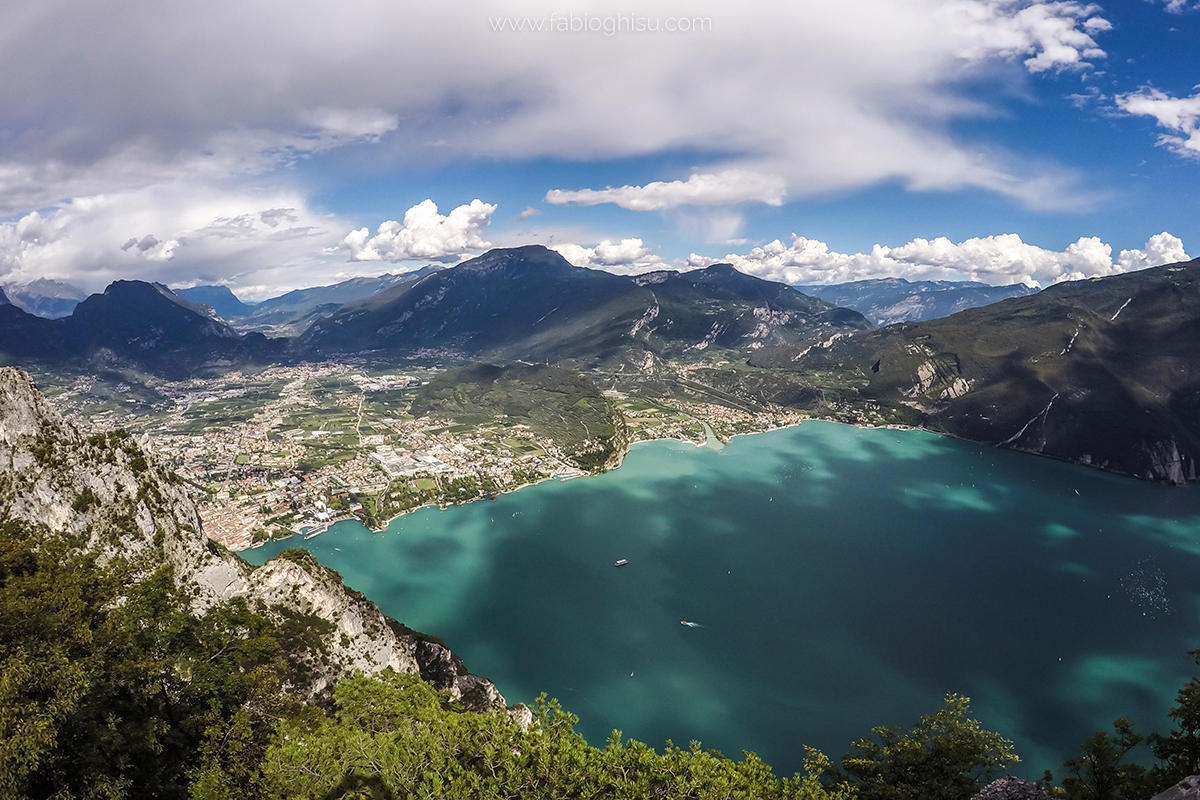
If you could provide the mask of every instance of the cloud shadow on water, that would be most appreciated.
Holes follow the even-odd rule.
[[[321,536],[319,556],[401,621],[445,638],[473,670],[496,680],[511,702],[528,701],[544,690],[582,717],[580,731],[600,745],[614,727],[655,746],[698,739],[735,757],[742,748],[755,750],[785,775],[801,766],[803,744],[814,744],[838,756],[876,724],[909,725],[952,691],[971,695],[982,721],[1015,740],[1028,778],[1073,753],[1078,741],[1122,712],[1137,717],[1145,729],[1166,728],[1163,716],[1188,665],[1182,656],[1198,629],[1195,551],[1181,546],[1169,520],[1200,517],[1200,501],[1189,494],[1021,454],[986,449],[929,434],[807,423],[794,429],[735,439],[720,453],[668,441],[638,446],[619,470],[589,479],[541,484],[495,501],[408,516],[382,537]],[[1133,564],[1154,558],[1176,613],[1151,620],[1120,584]],[[1151,683],[1112,678],[1145,667]]]

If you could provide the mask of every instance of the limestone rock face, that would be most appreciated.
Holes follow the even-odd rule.
[[[992,782],[973,797],[972,800],[1053,800],[1053,796],[1034,783],[1010,776],[1006,776]]]
[[[318,703],[327,700],[337,679],[358,670],[371,673],[387,669],[420,676],[472,711],[503,710],[506,702],[490,681],[471,674],[440,640],[409,629],[387,616],[364,596],[345,586],[340,576],[303,551],[290,551],[256,568],[205,538],[199,517],[179,478],[160,465],[127,434],[117,432],[84,438],[57,414],[21,369],[0,367],[0,521],[14,517],[71,539],[105,561],[120,557],[147,573],[168,563],[178,585],[186,591],[197,614],[233,596],[245,597],[252,607],[277,622],[299,622],[309,635],[288,650],[294,668],[293,687]]]
[[[990,783],[982,789],[970,800],[1054,800],[1054,796],[1038,785],[1011,775],[1007,775]]]
[[[1184,779],[1174,786],[1155,796],[1152,800],[1200,800],[1200,775],[1194,775]]]

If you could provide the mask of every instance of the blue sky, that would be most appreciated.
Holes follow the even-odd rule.
[[[0,67],[9,78],[0,89],[0,281],[12,283],[53,276],[95,291],[117,277],[159,280],[174,286],[224,282],[251,300],[301,286],[470,258],[491,246],[548,243],[576,264],[622,272],[695,267],[725,259],[753,274],[801,284],[887,276],[1048,283],[1178,261],[1200,250],[1200,9],[1196,0],[1135,0],[1106,4],[1020,0],[864,0],[776,3],[493,0],[431,4],[358,0],[342,4],[218,0],[192,9],[145,1],[102,7],[79,2],[9,4],[0,13]],[[604,31],[619,24],[659,29]]]

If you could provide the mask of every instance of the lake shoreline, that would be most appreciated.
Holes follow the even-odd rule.
[[[1030,456],[1036,456],[1076,466],[1090,468],[1103,473],[1144,483],[1187,488],[1188,484],[1175,484],[1168,481],[1149,479],[1048,454],[1012,448],[1002,448],[962,437],[948,432],[921,427],[900,425],[893,423],[878,425],[866,423],[853,423],[818,417],[807,417],[795,422],[759,430],[734,433],[723,439],[706,424],[706,429],[722,446],[714,447],[708,438],[702,442],[676,437],[666,437],[633,441],[614,467],[597,472],[578,471],[574,474],[560,473],[500,490],[495,496],[510,494],[549,481],[567,481],[599,475],[619,469],[632,448],[642,444],[671,441],[689,444],[698,449],[708,448],[718,452],[737,437],[754,436],[799,427],[806,422],[825,422],[865,430],[919,431],[992,450],[1008,451]],[[271,542],[299,536],[306,540],[325,533],[339,522],[356,520],[373,533],[385,533],[392,523],[402,517],[428,507],[446,508],[468,504],[488,498],[475,497],[465,500],[442,503],[428,503],[405,510],[389,518],[378,528],[367,526],[359,518],[352,516],[325,523],[317,530],[291,531],[288,536],[269,539],[263,542],[254,543],[243,549],[255,549]]]

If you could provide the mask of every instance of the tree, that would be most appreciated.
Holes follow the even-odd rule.
[[[943,709],[935,714],[921,717],[908,734],[901,735],[897,728],[879,727],[872,730],[872,738],[864,738],[854,743],[855,751],[843,758],[842,771],[856,782],[862,800],[966,800],[979,790],[980,780],[1017,761],[1010,742],[998,734],[983,729],[979,722],[968,718],[969,698],[951,694],[946,697]]]
[[[1176,706],[1168,713],[1178,727],[1166,736],[1152,734],[1149,738],[1154,754],[1162,763],[1161,770],[1164,786],[1170,786],[1191,775],[1200,774],[1200,679],[1193,677],[1177,693]],[[1188,651],[1189,655],[1200,665],[1200,648]]]
[[[1067,797],[1073,800],[1140,800],[1153,794],[1155,785],[1146,768],[1134,763],[1123,762],[1128,753],[1143,742],[1144,738],[1133,730],[1133,723],[1128,717],[1119,717],[1112,723],[1116,735],[1110,736],[1106,731],[1097,731],[1082,743],[1083,754],[1064,763],[1065,768],[1072,774],[1063,781],[1063,788]]]
[[[854,800],[853,786],[825,788],[820,775],[830,763],[816,751],[808,751],[807,773],[786,781],[775,777],[768,766],[750,752],[735,762],[695,742],[685,750],[668,743],[661,755],[638,741],[623,742],[616,731],[604,749],[591,748],[573,728],[579,719],[543,696],[537,700],[530,729],[525,731],[502,714],[465,714],[448,702],[448,698],[414,676],[383,673],[374,677],[359,675],[340,682],[335,692],[337,719],[285,724],[279,742],[271,747],[263,767],[266,798],[384,798],[401,797],[488,800],[492,798],[739,798],[760,800]],[[229,797],[216,791],[211,797]]]
[[[216,606],[199,618],[192,613],[168,566],[142,575],[117,558],[102,565],[95,556],[80,552],[62,539],[11,520],[0,523],[0,797],[54,798],[187,798],[190,782],[218,772],[230,798],[255,794],[263,755],[274,739],[280,719],[320,711],[303,711],[299,700],[283,691],[281,680],[286,668],[272,625],[238,598]]]

